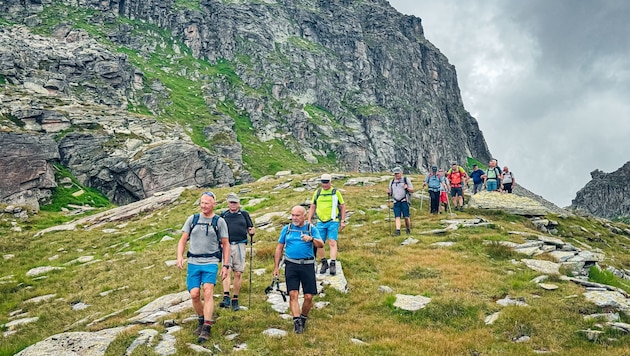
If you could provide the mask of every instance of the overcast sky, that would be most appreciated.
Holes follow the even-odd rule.
[[[596,169],[611,173],[630,160],[630,0],[390,0],[390,4],[400,12],[421,18],[426,38],[442,52],[456,68],[461,92],[465,107],[478,121],[492,155],[498,159],[501,166],[508,165],[518,183],[562,207],[570,205],[576,194],[591,178],[589,173]]]

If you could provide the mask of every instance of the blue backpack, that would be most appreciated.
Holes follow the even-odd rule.
[[[442,183],[444,178],[442,177],[437,176],[439,175],[430,174],[427,180],[427,184],[429,189],[435,191],[439,191],[441,184]]]

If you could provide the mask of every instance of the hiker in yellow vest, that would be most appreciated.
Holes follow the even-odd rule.
[[[319,221],[315,225],[319,232],[324,243],[328,240],[330,252],[330,266],[327,260],[324,247],[317,248],[317,258],[321,258],[321,267],[319,273],[324,274],[330,268],[329,272],[331,276],[336,274],[336,263],[338,247],[337,246],[338,234],[346,225],[346,212],[345,203],[339,190],[333,188],[331,183],[332,177],[329,173],[321,175],[321,188],[315,191],[312,198],[312,203],[309,210],[307,219],[309,223],[313,224],[313,218],[316,214]]]

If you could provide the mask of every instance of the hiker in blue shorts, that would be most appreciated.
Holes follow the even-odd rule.
[[[336,274],[336,262],[338,250],[337,243],[338,237],[338,233],[346,227],[346,210],[345,203],[340,191],[332,187],[331,181],[333,177],[329,174],[323,174],[321,177],[321,187],[314,192],[311,205],[309,209],[307,221],[311,224],[316,214],[319,221],[315,226],[319,231],[321,237],[324,242],[328,241],[330,248],[330,266],[327,260],[325,251],[323,246],[317,249],[317,258],[321,259],[321,267],[319,273],[324,274],[330,268],[329,272],[331,276]]]
[[[403,173],[400,167],[393,168],[394,178],[390,183],[388,190],[388,195],[392,197],[394,201],[393,207],[395,219],[395,226],[396,228],[395,235],[400,235],[401,231],[401,216],[404,218],[407,234],[411,233],[410,228],[411,224],[410,219],[410,197],[414,190],[411,182],[407,177],[403,177]]]
[[[186,284],[191,297],[193,307],[198,317],[199,324],[194,334],[198,335],[198,342],[202,343],[209,339],[211,332],[211,327],[214,322],[212,318],[214,307],[213,294],[218,272],[222,280],[226,278],[229,272],[230,245],[228,238],[228,229],[224,219],[215,214],[214,210],[216,197],[212,192],[204,192],[200,199],[200,213],[189,216],[181,230],[183,232],[177,247],[177,267],[183,270],[184,260],[183,255],[187,242],[190,241],[190,246],[187,253],[188,263]],[[218,263],[224,261],[219,273]],[[201,288],[203,288],[203,303],[201,299]]]
[[[491,192],[498,191],[501,183],[502,177],[501,170],[497,167],[497,163],[496,159],[492,159],[489,163],[488,168],[483,176],[484,182],[485,186],[486,184],[487,191]]]

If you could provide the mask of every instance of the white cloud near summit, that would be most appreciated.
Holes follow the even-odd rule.
[[[630,20],[630,0],[538,0],[516,1],[486,0],[390,0],[390,4],[400,12],[421,18],[426,38],[440,49],[457,69],[459,84],[465,107],[478,121],[491,152],[502,166],[507,164],[520,184],[560,206],[569,206],[577,191],[591,179],[590,172],[597,169],[612,173],[630,159]]]

